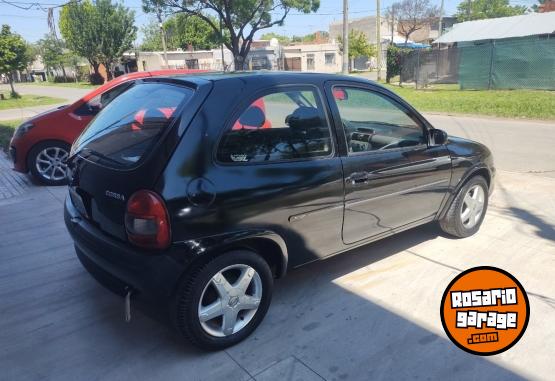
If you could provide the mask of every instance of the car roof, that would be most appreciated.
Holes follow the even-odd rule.
[[[193,82],[199,84],[207,81],[214,82],[229,81],[239,79],[246,82],[255,82],[261,86],[277,84],[313,83],[321,83],[329,80],[368,83],[376,84],[375,83],[360,77],[335,74],[321,73],[291,72],[283,71],[252,71],[248,72],[219,73],[213,72],[182,76],[180,75],[168,76],[175,80],[182,80],[186,82]]]

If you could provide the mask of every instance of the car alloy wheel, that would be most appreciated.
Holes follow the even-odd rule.
[[[254,317],[260,304],[263,292],[261,277],[254,268],[244,264],[236,264],[227,267],[216,273],[205,286],[198,305],[198,316],[202,329],[211,336],[220,337],[230,336],[242,330]]]
[[[37,172],[40,176],[49,181],[53,181],[57,182],[66,179],[66,166],[65,161],[68,157],[69,153],[64,149],[60,147],[47,147],[38,153],[36,157],[35,164]]]
[[[469,188],[463,200],[461,209],[460,214],[460,218],[463,224],[466,229],[472,229],[479,222],[483,212],[485,203],[485,191],[479,183]]]

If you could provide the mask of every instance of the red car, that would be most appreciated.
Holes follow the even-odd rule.
[[[100,110],[116,97],[127,89],[134,80],[148,77],[201,72],[201,70],[162,70],[158,71],[130,73],[119,77],[90,92],[82,98],[70,105],[61,107],[38,115],[28,120],[17,128],[11,140],[9,150],[16,171],[25,173],[30,172],[37,180],[46,185],[61,185],[66,183],[66,170],[65,161],[68,157],[71,145]]]

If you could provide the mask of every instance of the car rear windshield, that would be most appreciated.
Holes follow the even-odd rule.
[[[177,110],[191,99],[193,93],[192,89],[168,83],[152,83],[144,82],[135,85],[113,100],[89,125],[75,143],[75,152],[86,153],[93,155],[104,164],[113,165],[119,167],[132,167],[147,153],[158,140],[164,129],[168,127],[177,116]]]

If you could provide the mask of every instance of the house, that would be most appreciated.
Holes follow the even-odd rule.
[[[301,44],[282,47],[282,51],[280,69],[288,71],[302,71],[328,73],[336,73],[341,71],[342,62],[338,43],[325,43],[323,44]]]
[[[455,24],[451,30],[435,40],[434,44],[457,47],[459,52],[459,82],[462,88],[486,88],[509,89],[525,88],[555,90],[555,77],[553,69],[555,65],[555,11],[546,13],[532,13],[524,15],[472,21]]]
[[[155,52],[138,52],[137,61],[138,71],[149,71],[169,68],[172,69],[192,69],[215,70],[215,61],[214,57],[218,54],[219,50],[213,49],[215,50],[205,50],[189,51],[179,50],[166,52],[168,64],[166,66],[164,52],[157,51]],[[221,65],[221,52],[220,54],[219,64]],[[226,63],[231,63],[233,60],[228,58],[230,60]]]
[[[555,10],[555,0],[546,0],[545,3],[538,6],[538,12],[542,13],[547,12],[554,12]]]
[[[349,32],[356,30],[364,33],[368,39],[368,42],[373,45],[377,45],[376,34],[377,25],[376,16],[369,16],[361,18],[349,20]],[[329,26],[329,31],[330,39],[338,41],[343,36],[343,24],[342,20],[337,22],[332,22]],[[380,33],[382,39],[389,40],[391,39],[391,32],[392,30],[390,21],[382,16],[381,21],[381,26]],[[393,33],[396,34],[397,25],[393,25]]]

